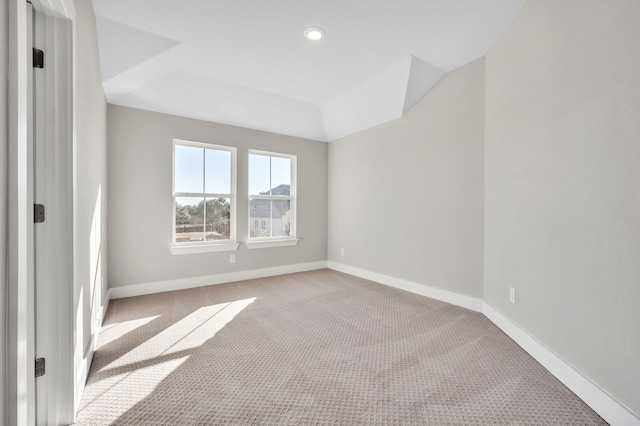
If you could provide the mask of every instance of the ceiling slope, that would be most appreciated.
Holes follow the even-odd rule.
[[[332,141],[400,117],[405,113],[435,85],[445,73],[438,69],[411,55],[397,64],[322,105],[321,110],[324,122],[327,140]]]

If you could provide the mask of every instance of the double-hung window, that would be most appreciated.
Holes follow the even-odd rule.
[[[296,156],[292,155],[250,150],[248,158],[249,206],[249,240],[247,244],[248,248],[260,248],[293,245],[297,244],[296,233]]]
[[[238,246],[236,242],[235,207],[236,195],[236,148],[181,140],[173,140],[173,193],[174,203],[173,226],[173,242],[171,249],[174,254],[182,254],[212,251],[236,250]]]

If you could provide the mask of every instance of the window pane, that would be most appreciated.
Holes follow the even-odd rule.
[[[230,228],[231,224],[230,217],[230,199],[226,198],[217,198],[215,199],[207,199],[204,208],[206,219],[206,227],[205,240],[222,240],[230,238]]]
[[[204,241],[204,217],[202,213],[202,208],[204,205],[204,198],[200,197],[176,197],[175,207],[176,209],[176,242]]]
[[[271,217],[271,200],[262,200],[250,199],[250,213],[249,211],[250,218],[249,225],[250,223],[250,237],[255,238],[266,237],[270,237]]]
[[[175,192],[203,193],[203,149],[187,146],[175,145]]]
[[[227,151],[209,149],[205,149],[205,192],[212,194],[231,194],[231,153]]]
[[[275,157],[271,157],[271,185],[272,195],[290,195],[291,173],[291,160],[287,158]]]
[[[272,203],[272,237],[290,236],[291,220],[290,200],[274,200]]]
[[[249,195],[269,195],[269,190],[271,189],[270,174],[270,157],[268,156],[253,154],[249,154]]]

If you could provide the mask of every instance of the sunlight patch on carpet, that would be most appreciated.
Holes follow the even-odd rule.
[[[142,343],[97,371],[90,392],[93,396],[86,395],[80,410],[86,409],[99,399],[102,403],[106,402],[111,408],[107,418],[101,419],[105,424],[113,421],[150,395],[161,383],[188,359],[193,351],[212,338],[248,306],[254,302],[257,298],[248,298],[241,300],[201,307]],[[156,315],[105,326],[99,342],[100,347],[116,341],[132,331],[149,323],[160,316]]]

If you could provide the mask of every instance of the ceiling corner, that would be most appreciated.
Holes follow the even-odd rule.
[[[431,90],[445,74],[445,72],[415,56],[411,56],[411,65],[407,85],[403,108],[403,115],[407,113],[419,100]]]

